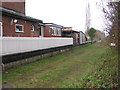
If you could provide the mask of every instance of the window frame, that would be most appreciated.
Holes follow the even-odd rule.
[[[55,27],[50,27],[51,31],[51,33],[54,37],[55,34],[54,31],[55,33],[54,28]]]
[[[61,36],[61,28],[58,28],[58,36]]]
[[[54,36],[55,36],[57,32],[56,31],[56,27],[54,27]]]
[[[15,24],[15,31],[19,33],[23,33],[24,31],[24,25],[19,24]],[[18,31],[16,30],[16,26],[22,26],[22,31]]]
[[[35,25],[33,24],[31,24],[31,32],[34,32],[35,30]]]

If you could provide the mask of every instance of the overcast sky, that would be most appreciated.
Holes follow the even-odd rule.
[[[100,11],[101,10],[97,9],[95,0],[30,0],[26,0],[26,15],[29,16],[42,20],[43,20],[44,23],[54,23],[60,25],[62,25],[66,27],[72,27],[76,30],[78,31],[82,31],[85,32],[86,13],[86,6],[88,2],[89,1],[90,3],[91,19],[91,26],[102,31],[102,27],[101,26],[103,22],[101,20],[100,15]]]

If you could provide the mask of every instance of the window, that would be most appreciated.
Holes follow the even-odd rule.
[[[31,31],[34,31],[35,29],[35,27],[32,23],[31,27]]]
[[[40,37],[42,35],[41,31],[41,27],[42,26],[38,25],[39,33]]]
[[[55,33],[55,28],[54,27],[50,27],[51,29],[51,34],[54,35]]]
[[[38,24],[39,36],[43,36],[43,32],[44,34],[43,30],[43,26],[39,24]]]
[[[61,36],[61,30],[62,29],[58,28],[58,36]]]
[[[54,35],[54,31],[55,30],[51,29],[52,31],[52,35]]]
[[[57,28],[56,33],[56,35],[59,36],[59,32]]]
[[[56,29],[57,28],[53,27],[53,35],[56,35]]]
[[[52,35],[61,36],[61,29],[59,28],[54,27],[50,27],[51,31],[51,33]]]
[[[23,29],[23,25],[16,24],[15,28],[16,30],[16,32],[24,32]]]

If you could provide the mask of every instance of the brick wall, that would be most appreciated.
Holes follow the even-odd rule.
[[[44,37],[51,37],[52,36],[50,27],[48,26],[44,26]]]
[[[2,5],[3,7],[8,8],[22,13],[21,14],[25,14],[25,2],[2,2]],[[21,0],[18,0],[18,1],[21,1]],[[23,1],[23,0],[22,1]]]
[[[7,17],[9,16],[4,16],[2,17],[3,29],[3,36],[8,37],[38,37],[39,35],[39,30],[37,30],[37,28],[38,24],[33,22],[23,20],[19,19],[16,19],[19,21],[16,23],[14,23],[14,20],[17,18]],[[24,32],[16,32],[15,28],[15,24],[19,24],[24,26]],[[31,25],[34,24],[35,26],[35,31],[32,32],[31,29]]]
[[[60,37],[62,36],[58,36],[52,35],[52,30],[51,32],[50,26],[46,26],[48,25],[44,26],[44,37]]]
[[[80,44],[80,33],[78,32],[73,32],[73,43],[76,44]],[[78,35],[77,39],[76,38],[76,33]],[[77,42],[79,43],[76,43],[76,40],[77,40]]]

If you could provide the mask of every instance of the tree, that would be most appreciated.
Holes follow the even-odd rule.
[[[91,41],[91,43],[92,43],[95,36],[95,34],[96,30],[94,28],[90,28],[87,32],[90,37]]]
[[[104,29],[108,34],[108,42],[110,46],[110,43],[115,43],[117,49],[120,44],[119,39],[118,41],[119,36],[119,32],[120,26],[119,28],[120,18],[120,2],[105,2],[104,0],[100,0],[103,2],[99,3],[99,4],[104,14],[103,13],[104,23],[106,27]]]
[[[88,41],[87,37],[85,35],[85,40]]]

